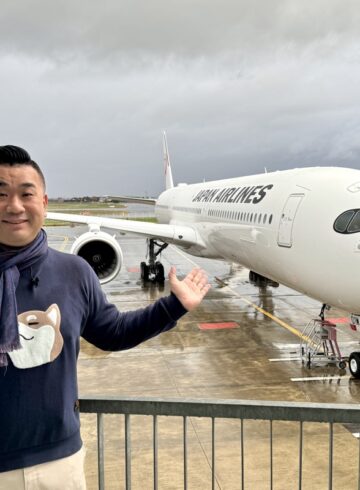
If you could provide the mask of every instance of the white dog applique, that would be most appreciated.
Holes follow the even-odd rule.
[[[60,321],[61,317],[59,308],[56,304],[52,304],[46,311],[29,311],[18,315],[20,341],[22,348],[8,353],[15,367],[22,369],[36,367],[51,362],[58,357],[62,350],[63,344],[63,338],[60,331]]]

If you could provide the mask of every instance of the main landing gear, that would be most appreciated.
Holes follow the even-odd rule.
[[[280,284],[259,274],[255,272],[250,270],[249,273],[249,281],[257,286],[262,287],[270,286],[274,287],[278,287],[279,285]]]
[[[166,243],[159,244],[156,240],[152,239],[147,239],[147,254],[149,258],[149,263],[141,262],[140,267],[141,278],[144,282],[149,280],[153,282],[161,283],[165,282],[164,267],[161,262],[156,260],[157,256],[169,245]]]

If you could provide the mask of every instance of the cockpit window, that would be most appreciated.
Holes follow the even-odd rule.
[[[355,215],[352,219],[347,229],[348,234],[349,233],[353,233],[358,232],[360,231],[360,210],[358,210]]]
[[[347,234],[353,233],[360,232],[360,209],[353,209],[344,212],[335,219],[334,226],[334,230],[340,233]]]

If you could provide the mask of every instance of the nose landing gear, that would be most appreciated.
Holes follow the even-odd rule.
[[[360,379],[360,352],[352,352],[349,357],[349,368],[350,372],[354,378]],[[351,314],[351,327],[353,330],[357,330],[360,325],[360,315],[355,314]]]
[[[353,377],[360,379],[360,352],[354,352],[350,354],[349,359],[349,369]]]

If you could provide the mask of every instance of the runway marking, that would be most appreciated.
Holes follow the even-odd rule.
[[[300,343],[296,343],[294,344],[290,343],[286,343],[272,342],[272,344],[276,349],[281,350],[290,351],[289,354],[294,353],[300,350]]]
[[[248,304],[261,313],[271,319],[275,322],[295,335],[303,340],[308,343],[312,343],[310,339],[295,328],[286,323],[260,307],[259,307],[239,294],[237,291],[232,288],[226,283],[220,279],[215,276],[215,280],[220,283],[225,287],[229,289],[244,302]],[[183,253],[173,246],[172,245],[172,249],[174,250],[191,263],[196,267],[200,266],[195,262],[190,259]]]
[[[199,265],[188,257],[182,252],[174,246],[170,246],[172,250],[174,250],[175,251],[189,262],[195,266],[195,267],[200,268],[202,268]]]
[[[349,375],[345,376],[326,376],[320,377],[322,376],[317,377],[313,377],[295,378],[289,378],[294,382],[300,382],[319,381],[324,381],[343,380],[349,379],[352,377]]]
[[[127,271],[130,272],[139,273],[140,271],[139,267],[127,267]]]
[[[218,323],[199,323],[199,329],[204,330],[224,329],[229,329],[238,328],[239,325],[235,322],[220,322]]]
[[[285,357],[283,358],[273,358],[269,359],[269,362],[273,362],[292,361],[297,360],[295,361],[300,361],[303,359],[300,357]]]
[[[340,317],[342,318],[327,318],[327,321],[332,324],[336,325],[337,324],[350,324],[350,322],[349,318],[345,317]]]

